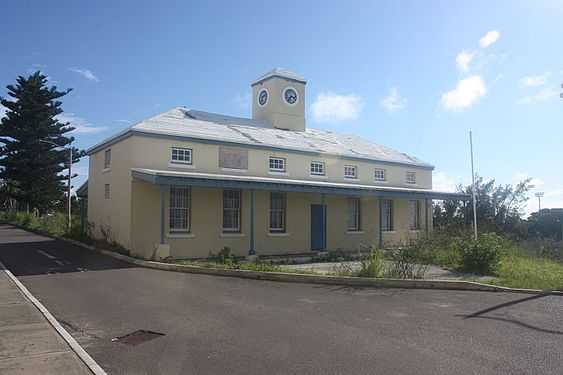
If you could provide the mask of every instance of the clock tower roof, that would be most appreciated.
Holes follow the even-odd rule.
[[[251,87],[275,77],[285,78],[289,80],[305,84],[307,83],[305,79],[297,74],[290,71],[281,67],[277,67],[268,72],[251,83]]]

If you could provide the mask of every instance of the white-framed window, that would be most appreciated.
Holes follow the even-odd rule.
[[[190,203],[191,191],[189,187],[170,187],[169,223],[170,231],[182,231],[189,232],[190,228]]]
[[[106,149],[104,153],[104,169],[110,168],[111,166],[111,149]]]
[[[415,172],[407,171],[405,175],[405,181],[406,183],[410,183],[412,184],[416,183],[416,177]]]
[[[272,171],[281,172],[285,172],[285,162],[286,162],[285,158],[274,157],[270,157],[269,160],[269,170]]]
[[[105,184],[104,187],[104,191],[105,199],[109,199],[110,197],[110,184]]]
[[[192,149],[175,147],[172,147],[171,152],[171,163],[184,164],[192,164]]]
[[[382,209],[382,218],[381,229],[384,231],[392,231],[393,229],[393,207],[392,200],[383,200],[381,201]]]
[[[356,166],[346,165],[344,167],[344,177],[347,178],[357,178],[357,168]]]
[[[358,198],[348,198],[347,217],[347,229],[350,231],[357,231],[361,230],[361,200]]]
[[[312,161],[310,164],[310,173],[313,175],[324,175],[325,173],[325,166],[324,162],[322,162]]]
[[[223,192],[223,232],[240,232],[241,210],[241,191],[237,190],[225,189]]]
[[[374,171],[374,179],[377,181],[385,181],[386,179],[386,171],[385,169],[377,168]]]
[[[410,218],[409,225],[410,230],[418,230],[419,228],[420,216],[420,202],[416,200],[410,200],[409,203]]]
[[[270,232],[285,232],[285,214],[286,200],[286,196],[284,192],[270,192],[270,209],[269,228]]]

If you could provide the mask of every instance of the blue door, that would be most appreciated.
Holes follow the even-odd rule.
[[[311,205],[311,250],[322,250],[323,246],[323,218],[322,205]]]

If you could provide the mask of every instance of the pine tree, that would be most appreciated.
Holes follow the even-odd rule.
[[[16,85],[7,85],[8,93],[14,101],[0,98],[0,103],[7,108],[6,114],[0,123],[0,162],[0,178],[5,181],[17,181],[19,189],[16,198],[20,204],[44,212],[51,210],[58,202],[65,199],[66,184],[63,182],[69,177],[61,174],[68,166],[68,149],[73,139],[64,135],[75,129],[68,123],[62,123],[54,117],[64,112],[61,108],[62,102],[57,100],[73,90],[57,91],[57,86],[47,87],[47,78],[38,71],[26,78],[19,75]],[[78,162],[82,152],[73,148],[73,163]],[[62,146],[57,147],[45,141],[49,141]]]

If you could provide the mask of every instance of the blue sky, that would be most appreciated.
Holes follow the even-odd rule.
[[[279,65],[307,77],[307,126],[358,135],[418,157],[435,165],[434,188],[451,191],[458,182],[470,183],[468,130],[473,130],[476,171],[485,178],[511,184],[525,177],[533,177],[538,190],[546,193],[541,207],[563,207],[563,101],[559,96],[563,79],[563,2],[559,1],[270,1],[98,1],[7,1],[2,2],[0,21],[4,32],[0,34],[0,95],[6,96],[6,85],[38,69],[48,75],[51,84],[75,90],[64,98],[65,119],[76,125],[77,146],[85,148],[127,126],[177,106],[250,118],[250,81]],[[77,167],[80,176],[73,184],[78,187],[87,174],[86,158]],[[526,211],[538,210],[535,198],[530,201]]]

